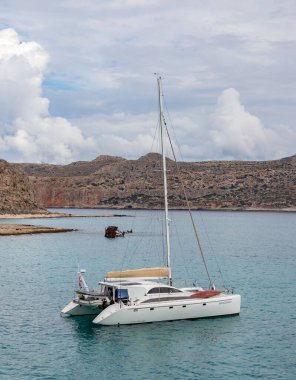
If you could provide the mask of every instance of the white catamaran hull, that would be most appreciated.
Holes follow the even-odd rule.
[[[97,315],[102,311],[102,307],[97,305],[82,305],[77,303],[77,302],[72,301],[62,309],[61,314],[61,315],[66,316],[73,316],[92,315]]]
[[[168,212],[168,196],[166,166],[166,154],[165,149],[166,145],[173,147],[168,132],[163,112],[163,97],[161,77],[157,78],[158,88],[160,136],[162,157],[162,165],[164,200],[164,214],[163,225],[165,232],[164,246],[166,253],[166,262],[164,267],[132,269],[108,272],[104,280],[99,282],[102,291],[90,291],[83,277],[84,270],[78,270],[78,286],[77,297],[62,310],[62,314],[71,315],[77,315],[98,314],[92,322],[102,325],[136,324],[143,323],[214,317],[240,314],[241,297],[222,290],[216,290],[214,283],[210,275],[194,221],[185,192],[183,197],[187,201],[191,221],[193,225],[196,240],[209,282],[209,290],[198,288],[176,288],[172,286],[173,281],[171,272],[170,245],[170,220]],[[184,190],[184,185],[179,177],[181,185]],[[174,160],[176,160],[175,152],[173,152]],[[162,284],[163,280],[166,280],[166,284]],[[179,170],[177,165],[177,175]]]
[[[93,321],[93,323],[103,325],[133,324],[166,321],[212,317],[231,315],[235,315],[240,313],[240,309],[241,299],[240,295],[224,295],[226,296],[213,297],[210,299],[200,299],[175,301],[174,303],[160,302],[147,303],[139,305],[134,305],[130,306],[117,303],[109,306],[100,313]]]

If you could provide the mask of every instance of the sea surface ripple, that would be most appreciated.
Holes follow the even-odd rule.
[[[232,286],[242,297],[241,315],[235,317],[180,321],[124,326],[96,326],[92,324],[93,317],[62,318],[59,311],[72,299],[77,283],[77,264],[88,269],[85,276],[89,284],[95,285],[109,271],[149,265],[159,265],[163,258],[162,253],[157,253],[157,245],[161,240],[161,234],[155,230],[156,220],[160,219],[157,212],[125,210],[116,214],[127,214],[131,217],[38,219],[12,221],[18,223],[74,228],[78,230],[70,233],[14,236],[1,236],[0,243],[1,312],[0,317],[0,379],[167,379],[251,379],[294,380],[296,376],[296,324],[295,279],[296,213],[256,212],[194,212],[209,265],[218,287],[223,285]],[[187,278],[186,285],[190,285],[197,280],[203,287],[208,285],[188,227],[189,219],[183,211],[174,211],[172,217],[172,263],[175,286],[184,285],[182,279]],[[114,240],[104,239],[104,228],[108,225],[116,225],[125,230],[132,229],[134,233]],[[68,210],[73,213],[78,212],[91,215],[109,213],[102,210]]]

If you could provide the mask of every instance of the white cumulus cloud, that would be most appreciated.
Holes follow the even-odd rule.
[[[258,117],[253,115],[245,109],[244,105],[241,104],[238,91],[233,88],[230,88],[223,91],[218,100],[216,109],[213,117],[214,123],[214,127],[211,131],[211,135],[213,143],[223,157],[246,159],[262,159],[274,157],[281,144],[281,139],[276,131],[266,128]]]
[[[47,52],[36,42],[23,42],[15,30],[10,28],[0,31],[0,106],[1,110],[0,117],[0,152],[9,152],[14,161],[31,161],[35,162],[46,161],[61,163],[65,163],[75,159],[81,152],[94,150],[94,141],[90,138],[84,138],[79,128],[73,125],[63,117],[52,117],[49,113],[49,100],[42,96],[42,83],[47,67],[49,59]]]

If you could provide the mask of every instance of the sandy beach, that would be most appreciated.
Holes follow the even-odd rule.
[[[74,229],[58,228],[39,226],[28,225],[18,224],[0,224],[0,235],[14,235],[29,234],[46,233],[50,233],[69,232],[74,231]]]
[[[80,217],[97,218],[102,217],[106,218],[115,217],[127,217],[131,215],[119,214],[102,214],[90,215],[92,214],[87,215],[81,214],[59,213],[23,213],[21,214],[0,214],[0,220],[3,219],[17,219],[48,218],[54,218],[75,217]]]
[[[52,218],[69,217],[73,216],[72,214],[60,213],[26,213],[22,214],[0,214],[0,219],[22,219],[41,218]]]
[[[75,231],[74,229],[58,228],[40,226],[21,224],[16,224],[0,223],[0,235],[17,235],[26,234],[49,233],[68,232]],[[115,215],[78,215],[66,213],[25,213],[23,214],[0,214],[0,219],[27,219],[48,218],[81,217],[111,217]],[[119,216],[127,216],[125,215],[116,215]]]
[[[68,232],[73,231],[73,229],[57,228],[40,226],[21,224],[16,224],[0,223],[0,235],[15,235],[30,234],[45,233],[49,233]],[[42,218],[52,218],[69,217],[69,214],[55,213],[48,213],[37,213],[15,214],[0,214],[0,219],[21,219]]]

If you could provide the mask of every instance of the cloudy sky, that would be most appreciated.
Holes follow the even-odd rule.
[[[296,0],[249,0],[245,2],[234,0],[88,0],[0,0],[0,157],[11,162],[40,162],[67,163],[77,160],[89,160],[103,154],[116,155],[134,159],[151,151],[157,120],[157,100],[155,71],[162,74],[166,105],[183,158],[193,161],[220,159],[261,160],[275,159],[296,154],[296,68]]]

